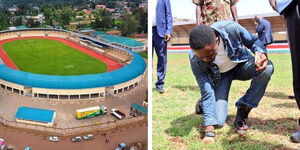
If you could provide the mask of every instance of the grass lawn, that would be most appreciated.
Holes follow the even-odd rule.
[[[148,51],[145,51],[137,53],[142,57],[146,59],[148,58]]]
[[[106,72],[107,68],[106,64],[90,56],[79,51],[64,44],[54,40],[44,39],[26,39],[22,40],[17,40],[3,44],[3,48],[14,62],[20,70],[28,72],[40,74],[55,75],[75,75],[92,74]]]
[[[168,57],[167,75],[165,81],[165,94],[160,94],[155,90],[154,86],[156,79],[156,69],[154,64],[153,73],[153,125],[153,150],[171,150],[175,149],[186,150],[274,150],[285,150],[300,149],[300,145],[289,142],[290,135],[297,127],[296,119],[299,117],[299,111],[297,106],[295,100],[288,99],[288,95],[293,94],[292,87],[292,79],[290,55],[268,55],[273,62],[275,67],[274,73],[264,96],[258,108],[252,110],[249,116],[248,122],[250,126],[249,134],[245,138],[241,138],[234,132],[233,123],[236,113],[235,101],[241,97],[249,86],[250,81],[233,81],[230,92],[228,110],[228,117],[224,127],[216,130],[216,143],[211,145],[206,145],[202,143],[200,138],[203,127],[203,121],[201,116],[195,114],[195,104],[201,95],[195,79],[190,68],[188,54],[170,54],[169,52]],[[157,61],[156,56],[153,56],[155,65]]]

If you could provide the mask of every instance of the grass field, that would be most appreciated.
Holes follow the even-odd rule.
[[[142,57],[146,59],[148,58],[148,51],[145,51],[137,53]]]
[[[172,54],[168,53],[168,63],[165,90],[165,94],[160,94],[153,88],[153,149],[156,150],[171,150],[175,149],[186,150],[274,150],[285,150],[300,149],[300,144],[290,143],[289,138],[291,134],[297,127],[296,119],[300,116],[295,100],[288,99],[288,95],[292,95],[292,75],[291,70],[290,55],[268,55],[273,62],[275,67],[275,71],[267,89],[265,95],[260,103],[259,107],[250,112],[248,122],[250,126],[249,134],[245,138],[241,138],[234,132],[233,123],[236,113],[235,101],[241,97],[249,86],[249,82],[234,81],[229,95],[228,116],[226,124],[223,128],[216,130],[216,143],[211,145],[206,145],[201,142],[201,131],[203,128],[203,121],[201,116],[195,114],[195,104],[200,96],[200,92],[195,79],[190,68],[190,64],[188,58],[188,54]],[[153,67],[153,86],[156,79],[156,69]],[[154,62],[158,61],[154,56]]]
[[[33,73],[52,75],[78,75],[99,73],[106,72],[107,68],[106,64],[90,56],[68,46],[64,44],[54,40],[44,39],[26,39],[22,40],[17,40],[10,42],[4,43],[3,48],[18,67],[20,70]]]

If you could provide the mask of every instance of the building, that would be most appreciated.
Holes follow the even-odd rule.
[[[106,5],[97,5],[96,4],[95,9],[106,9]]]
[[[31,124],[36,125],[49,126],[53,126],[53,124],[55,120],[56,115],[56,111],[52,110],[43,109],[27,107],[19,107],[15,116],[16,120],[16,122]]]

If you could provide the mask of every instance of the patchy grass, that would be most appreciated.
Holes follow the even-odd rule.
[[[250,128],[249,134],[245,138],[241,138],[234,132],[233,123],[236,113],[235,101],[243,95],[251,82],[233,81],[230,92],[228,110],[228,116],[226,124],[223,128],[217,129],[216,143],[211,145],[206,145],[201,142],[201,132],[203,128],[203,122],[202,117],[194,113],[196,101],[200,98],[200,92],[195,79],[190,68],[190,64],[188,58],[188,54],[168,54],[168,63],[165,90],[165,94],[160,94],[155,90],[154,85],[156,78],[156,69],[154,64],[153,73],[153,92],[153,149],[158,150],[169,150],[173,149],[188,150],[272,150],[285,150],[300,149],[300,145],[289,142],[290,135],[297,127],[296,119],[300,116],[295,100],[288,99],[288,95],[293,94],[292,87],[292,75],[291,70],[290,55],[268,55],[273,62],[275,67],[275,71],[267,89],[265,95],[260,103],[259,107],[250,112],[248,123],[249,122]],[[158,60],[153,56],[155,64]]]

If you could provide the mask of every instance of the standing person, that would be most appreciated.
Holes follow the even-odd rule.
[[[164,93],[164,79],[166,74],[167,60],[167,42],[170,41],[172,32],[173,22],[170,1],[168,0],[154,0],[155,11],[152,20],[152,34],[153,32],[152,39],[152,47],[153,45],[152,53],[154,48],[158,58],[157,69],[157,77],[156,88],[160,94]]]
[[[261,41],[236,22],[226,20],[228,21],[220,21],[213,24],[210,27],[202,24],[194,27],[190,33],[189,40],[192,50],[190,54],[190,61],[192,70],[201,92],[201,99],[199,107],[202,107],[205,130],[204,138],[201,140],[205,143],[213,143],[215,135],[214,130],[215,126],[223,126],[227,117],[227,111],[228,97],[231,84],[233,80],[251,80],[251,84],[249,88],[241,98],[236,102],[237,112],[234,124],[236,130],[238,134],[243,135],[247,133],[248,128],[246,120],[251,109],[257,107],[264,94],[269,81],[273,72],[273,67],[272,62],[268,60],[266,48]],[[256,54],[255,59],[252,53]],[[246,49],[249,48],[253,53]]]
[[[269,45],[269,44],[273,43],[272,29],[271,26],[270,22],[262,17],[258,16],[259,15],[255,15],[255,21],[256,29],[255,27],[257,34],[258,32],[258,38],[262,41],[265,46]]]
[[[237,13],[236,2],[239,0],[192,0],[195,5],[196,3],[196,19],[197,25],[202,24],[210,25],[214,23],[215,22],[223,20],[233,20],[237,22],[238,21],[238,17]]]
[[[286,21],[287,30],[289,43],[291,54],[292,63],[293,81],[293,88],[295,96],[296,101],[299,109],[300,109],[300,67],[299,69],[300,63],[300,1],[298,0],[269,0],[270,4],[274,10],[283,15]],[[294,142],[299,143],[300,141],[300,130],[297,130],[297,131],[293,133],[291,137],[291,141]],[[298,120],[300,126],[300,117]]]

